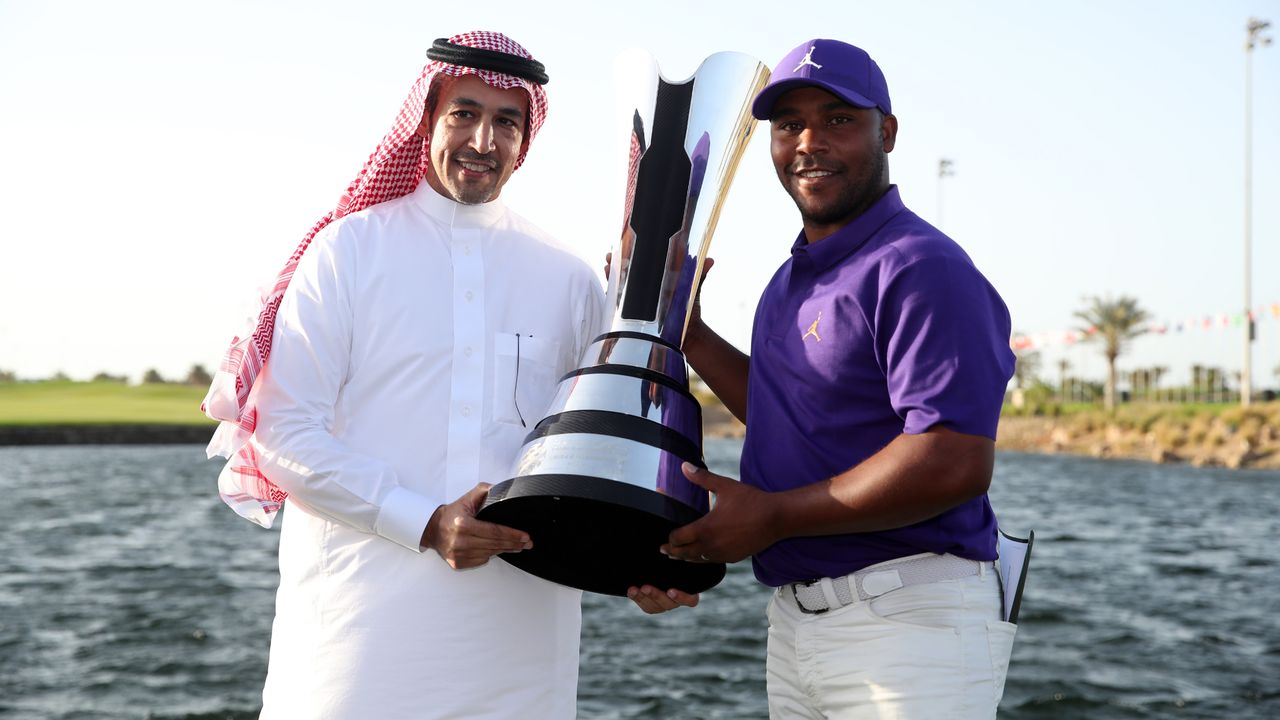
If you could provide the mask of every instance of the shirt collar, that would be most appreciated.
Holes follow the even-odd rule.
[[[792,247],[793,259],[806,258],[815,270],[821,271],[833,266],[865,244],[886,222],[905,209],[896,185],[890,185],[888,191],[868,209],[831,235],[812,244],[808,243],[802,229]]]
[[[412,202],[429,216],[452,228],[482,228],[493,224],[503,215],[505,208],[500,198],[481,204],[471,205],[459,203],[438,193],[429,183],[423,180],[410,196]]]

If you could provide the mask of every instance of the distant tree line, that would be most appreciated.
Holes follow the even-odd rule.
[[[186,376],[180,383],[165,379],[158,370],[152,368],[145,372],[142,380],[143,384],[179,384],[201,386],[208,386],[212,380],[211,374],[201,364],[195,364],[189,370]]]
[[[141,384],[178,384],[198,386],[208,386],[212,380],[211,374],[200,364],[195,364],[190,368],[185,377],[181,381],[167,379],[155,368],[148,369],[142,376]],[[129,378],[125,375],[115,375],[104,371],[94,375],[91,382],[98,382],[128,384]],[[0,369],[0,383],[15,383],[20,381],[13,371]],[[67,382],[72,380],[64,371],[58,371],[44,380],[56,382]]]
[[[1080,328],[1085,342],[1099,345],[1107,364],[1107,375],[1102,383],[1068,375],[1070,364],[1066,359],[1058,360],[1058,386],[1051,385],[1038,377],[1042,361],[1039,351],[1029,349],[1015,350],[1014,388],[1011,399],[1015,408],[1041,412],[1046,404],[1093,403],[1100,397],[1106,410],[1113,411],[1117,403],[1140,399],[1159,402],[1231,402],[1239,399],[1239,392],[1231,390],[1228,380],[1233,376],[1238,386],[1240,379],[1238,371],[1229,375],[1223,368],[1192,365],[1190,384],[1181,387],[1161,388],[1161,380],[1170,370],[1162,365],[1125,371],[1128,391],[1118,392],[1121,375],[1116,362],[1129,347],[1131,341],[1148,331],[1149,313],[1132,297],[1122,296],[1117,298],[1092,296],[1084,299],[1084,306],[1073,315],[1086,324]],[[1274,399],[1275,391],[1265,390],[1262,394],[1264,400]],[[1280,365],[1274,369],[1275,376],[1280,380]]]

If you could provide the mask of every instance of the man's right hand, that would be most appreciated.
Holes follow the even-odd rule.
[[[422,545],[435,550],[452,568],[459,570],[481,566],[496,554],[531,549],[532,543],[527,533],[508,527],[478,520],[475,515],[486,499],[490,484],[481,483],[457,500],[437,508],[422,535]]]
[[[658,614],[682,607],[696,607],[701,595],[685,593],[679,590],[673,589],[664,592],[651,585],[645,585],[641,587],[632,587],[628,589],[627,595],[640,609],[649,614]]]
[[[687,344],[692,336],[695,342],[699,341],[701,333],[707,329],[701,318],[701,311],[700,300],[702,287],[706,280],[708,274],[715,262],[713,258],[707,256],[705,260],[697,292],[694,297],[693,303],[686,332],[685,343]]]

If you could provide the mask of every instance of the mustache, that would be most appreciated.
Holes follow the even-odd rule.
[[[840,172],[845,169],[843,164],[839,163],[824,163],[816,161],[797,161],[788,167],[787,172],[790,174],[795,174],[806,171],[818,170],[830,172]]]
[[[492,169],[496,169],[498,165],[496,158],[490,153],[482,154],[469,150],[462,150],[454,154],[453,159],[456,161],[463,161],[471,163],[488,165]]]

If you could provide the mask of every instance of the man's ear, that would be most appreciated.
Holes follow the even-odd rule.
[[[414,133],[429,142],[434,123],[433,116],[438,106],[439,100],[447,82],[452,82],[451,76],[437,74],[431,81],[424,102],[422,117]]]
[[[884,115],[881,119],[881,145],[885,152],[893,152],[893,143],[897,142],[897,119],[896,115]]]
[[[891,114],[887,114],[882,117],[881,126],[882,148],[885,153],[891,152],[895,146],[898,127],[897,117]]]

